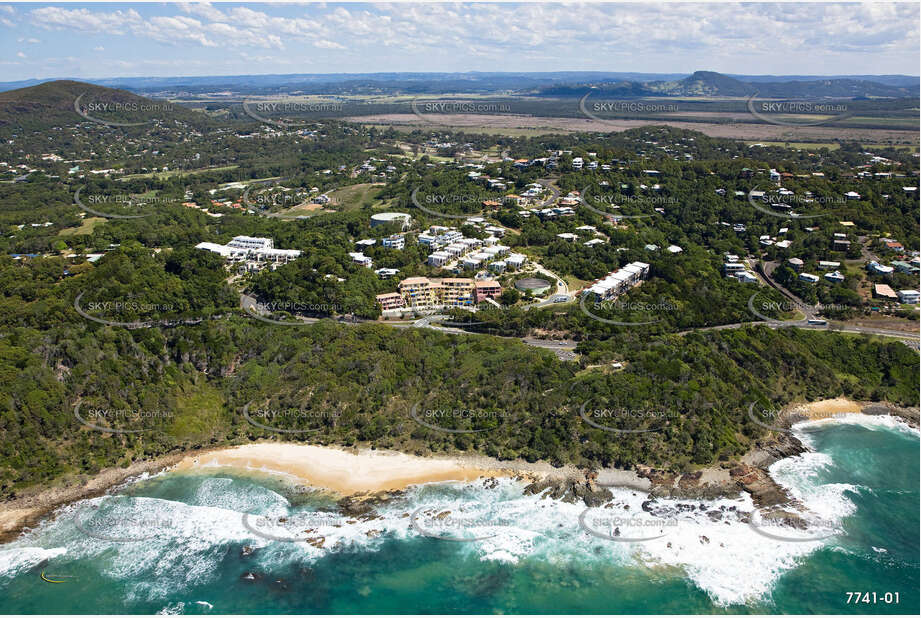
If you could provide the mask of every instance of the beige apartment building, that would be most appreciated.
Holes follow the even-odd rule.
[[[412,310],[435,310],[445,307],[472,307],[487,297],[491,298],[501,293],[501,288],[497,282],[477,282],[469,278],[446,278],[439,281],[423,277],[411,277],[400,282],[398,294],[379,295],[378,300],[384,310],[404,308]]]

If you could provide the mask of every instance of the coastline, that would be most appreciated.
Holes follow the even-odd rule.
[[[528,482],[526,493],[539,493],[549,488],[552,497],[569,501],[583,500],[588,505],[604,501],[610,487],[625,488],[671,498],[716,498],[748,492],[759,506],[784,503],[790,499],[766,472],[775,461],[802,453],[806,448],[788,432],[766,436],[738,461],[717,463],[691,473],[675,474],[638,464],[635,470],[607,468],[589,472],[570,465],[555,467],[546,462],[504,461],[478,454],[440,455],[421,457],[399,452],[267,441],[174,453],[121,468],[107,468],[94,475],[71,476],[54,487],[31,488],[0,504],[0,543],[8,543],[61,506],[82,499],[96,497],[139,476],[158,473],[167,469],[190,472],[224,469],[284,476],[295,483],[326,489],[342,497],[343,503],[352,504],[400,492],[416,484],[454,481],[469,482],[482,478],[511,477]],[[816,402],[789,404],[782,412],[779,423],[787,428],[799,421],[830,419],[842,413],[896,416],[918,428],[918,408],[901,408],[881,402],[857,402],[840,397]]]

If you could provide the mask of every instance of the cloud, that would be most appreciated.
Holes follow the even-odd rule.
[[[22,51],[20,51],[16,53],[17,57],[24,59],[27,57]]]
[[[804,59],[795,72],[815,72],[833,57],[840,73],[856,70],[858,65],[875,66],[882,54],[901,63],[885,72],[915,71],[919,34],[916,5],[893,3],[847,4],[791,3],[769,4],[746,3],[707,5],[684,3],[650,4],[452,3],[309,5],[214,5],[206,3],[185,3],[165,6],[152,15],[144,4],[130,9],[42,7],[27,12],[36,28],[133,37],[170,45],[190,57],[195,48],[248,49],[262,57],[265,50],[277,50],[277,63],[308,54],[318,58],[352,58],[378,71],[386,68],[388,62],[415,63],[434,71],[436,59],[475,69],[493,60],[505,69],[528,66],[537,71],[548,61],[554,69],[612,67],[614,60],[622,69],[682,71],[708,69],[735,72],[790,72],[789,57]],[[0,10],[11,15],[12,7],[0,6]]]

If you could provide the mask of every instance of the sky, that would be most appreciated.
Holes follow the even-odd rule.
[[[919,3],[847,4],[815,3],[630,4],[626,3],[374,3],[81,3],[47,4],[5,3],[0,0],[0,81],[61,77],[83,78],[298,73],[521,71],[587,70],[686,74],[700,69],[736,74],[813,75],[900,74],[919,75]]]

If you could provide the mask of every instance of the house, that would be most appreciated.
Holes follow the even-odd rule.
[[[848,191],[850,192],[845,193],[845,198],[849,200],[860,200],[861,198],[860,194],[857,193],[853,191]]]
[[[843,274],[836,270],[836,271],[824,274],[824,278],[831,283],[840,283],[844,282],[845,278]]]
[[[907,274],[919,274],[919,267],[908,262],[897,260],[892,262],[893,267],[900,272]]]
[[[448,251],[436,251],[428,256],[427,260],[427,264],[438,269],[443,266],[452,259],[453,256]]]
[[[822,270],[832,270],[840,268],[840,262],[834,261],[818,261],[818,267]]]
[[[504,260],[508,267],[514,270],[520,270],[527,261],[526,255],[518,254],[511,254]]]
[[[385,248],[390,248],[399,250],[403,250],[405,246],[405,239],[403,235],[396,234],[392,236],[382,239],[382,246]]]
[[[386,279],[396,275],[400,272],[399,269],[391,268],[380,268],[374,271],[381,279]]]
[[[921,301],[921,294],[916,290],[899,290],[898,295],[900,302],[904,304],[919,304]]]
[[[890,286],[885,284],[874,284],[874,297],[879,298],[885,300],[898,300],[898,296]]]
[[[899,253],[902,253],[904,250],[903,244],[893,241],[884,243],[887,250]]]
[[[353,262],[365,267],[369,268],[373,268],[373,262],[371,258],[365,255],[361,252],[349,252],[348,256],[349,255]]]
[[[746,266],[744,263],[732,262],[724,263],[723,268],[724,275],[728,277],[733,276],[746,270]]]
[[[819,276],[807,273],[801,273],[798,278],[800,280],[812,284],[816,284],[819,280]]]
[[[833,250],[840,251],[847,251],[850,246],[850,241],[845,239],[837,238],[833,240]]]
[[[799,272],[803,271],[804,264],[803,260],[795,257],[788,259],[788,263],[794,271]]]
[[[743,271],[735,274],[735,276],[740,282],[745,283],[758,283],[758,278],[752,272],[748,271]]]
[[[890,275],[894,272],[894,268],[890,266],[882,265],[874,261],[872,261],[867,264],[866,268],[870,273],[875,274],[887,276]]]
[[[556,235],[558,238],[572,242],[578,239],[578,235],[571,233],[561,233]]]
[[[666,249],[669,253],[676,254],[683,252],[682,248],[676,245],[671,245]]]

